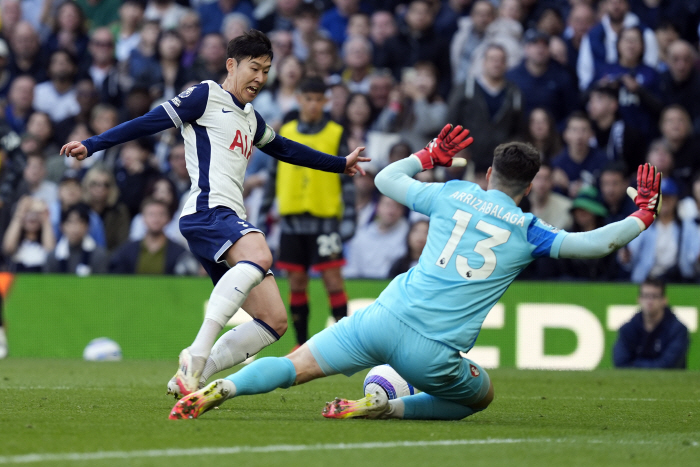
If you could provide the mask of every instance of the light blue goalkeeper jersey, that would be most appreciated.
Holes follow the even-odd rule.
[[[394,279],[378,298],[378,302],[415,330],[426,336],[459,350],[467,351],[474,345],[484,319],[522,269],[537,257],[544,256],[558,257],[559,249],[567,232],[558,230],[541,221],[531,214],[523,212],[507,194],[496,190],[483,191],[477,184],[464,181],[452,181],[445,183],[413,183],[406,194],[407,206],[430,217],[430,226],[426,244],[418,264],[407,272]]]

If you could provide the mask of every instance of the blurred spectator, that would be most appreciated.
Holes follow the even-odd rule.
[[[126,66],[128,76],[135,80],[135,78],[148,72],[147,70],[151,67],[153,63],[157,58],[158,41],[161,29],[158,23],[154,21],[148,21],[143,24],[141,29],[139,42],[136,47],[132,50]],[[136,88],[143,88],[139,84]]]
[[[345,120],[345,110],[350,94],[349,90],[347,88],[342,82],[339,81],[335,84],[330,86],[330,97],[328,107],[328,111],[333,121],[341,123]]]
[[[527,121],[527,126],[523,140],[531,144],[539,150],[542,157],[543,162],[549,163],[562,151],[562,141],[551,113],[545,109],[540,107],[535,107],[529,114]]]
[[[665,285],[662,281],[647,279],[642,282],[639,293],[638,302],[641,308],[631,319],[619,329],[619,336],[613,348],[612,356],[615,367],[685,369],[689,343],[688,329],[681,323],[668,306],[668,301],[665,291]]]
[[[18,187],[17,191],[23,195],[27,195],[35,199],[41,200],[46,206],[50,206],[56,202],[58,198],[58,189],[57,184],[46,179],[46,168],[44,156],[39,153],[28,153],[26,157],[26,163],[23,173],[23,178]]]
[[[223,82],[227,73],[226,66],[227,53],[226,48],[227,43],[222,35],[218,33],[211,33],[206,35],[202,38],[197,60],[193,69],[185,73],[185,67],[180,67],[183,72],[183,80],[190,79],[199,82],[206,80],[212,80],[218,83]],[[181,88],[185,82],[179,83]]]
[[[281,59],[277,66],[278,71],[277,82],[270,88],[263,88],[255,102],[255,109],[271,127],[278,131],[286,114],[298,108],[298,103],[296,97],[296,91],[300,81],[304,78],[305,72],[304,64],[294,55],[290,55]]]
[[[171,240],[184,246],[188,245],[179,230],[179,199],[174,185],[166,176],[160,176],[151,182],[145,191],[145,198],[151,198],[165,204],[168,208],[168,222],[163,228],[165,235]],[[142,213],[139,213],[132,219],[130,228],[129,239],[133,241],[143,239],[147,232],[147,227]]]
[[[49,213],[55,237],[60,240],[62,234],[61,225],[62,219],[69,208],[81,203],[83,196],[82,188],[80,182],[77,178],[67,176],[62,179],[58,186],[58,200],[53,204],[49,206]],[[91,237],[99,246],[104,247],[106,244],[104,227],[99,216],[88,208],[88,232]]]
[[[324,12],[321,18],[321,24],[322,28],[329,32],[330,36],[337,45],[342,45],[346,39],[346,32],[348,23],[351,16],[356,13],[362,11],[367,12],[367,8],[364,7],[359,0],[333,0],[334,7],[331,8]]]
[[[674,168],[674,159],[673,154],[668,144],[665,140],[660,138],[651,142],[646,153],[646,161],[657,168],[657,170],[663,174],[663,177],[672,177]]]
[[[0,18],[2,18],[2,22],[0,31],[0,35],[4,40],[9,41],[13,35],[14,29],[21,20],[22,16],[22,8],[20,0],[3,0],[0,3]]]
[[[132,217],[140,212],[140,204],[144,198],[146,188],[159,174],[157,170],[151,165],[149,160],[152,154],[153,146],[152,141],[147,137],[124,143],[120,153],[120,157],[115,170],[115,177],[120,193],[120,201],[126,205]]]
[[[92,156],[81,161],[74,158],[61,157],[64,165],[64,177],[66,176],[81,179],[88,168],[101,161],[100,153],[96,157]],[[71,133],[67,136],[66,141],[82,141],[94,135],[87,125],[83,124],[79,124],[74,127]]]
[[[3,254],[9,258],[9,269],[14,272],[41,272],[49,254],[55,248],[55,239],[49,217],[47,206],[42,200],[28,196],[24,196],[19,200],[17,207],[10,223],[4,234],[2,248]]]
[[[524,47],[525,57],[522,63],[507,73],[506,78],[517,85],[521,89],[523,98],[523,111],[525,115],[529,115],[530,111],[538,106],[544,108],[552,113],[558,127],[562,127],[568,115],[578,108],[578,95],[572,79],[566,70],[557,62],[551,59],[549,48],[549,36],[536,30],[528,30],[524,36],[525,45]]]
[[[247,0],[217,0],[207,3],[200,3],[198,10],[202,24],[202,34],[206,34],[216,32],[221,32],[222,25],[224,17],[231,13],[239,13],[244,15],[249,18],[251,27],[256,27],[257,24],[253,16],[254,6]]]
[[[94,30],[90,38],[89,47],[90,55],[92,59],[89,64],[88,73],[100,95],[100,101],[114,105],[121,105],[123,98],[120,74],[115,57],[115,44],[113,35],[109,28],[104,27]]]
[[[103,26],[106,26],[118,20],[118,16],[119,8],[121,4],[121,0],[76,0],[76,2],[84,13],[88,21],[88,26],[90,30]]]
[[[50,57],[48,72],[50,80],[36,85],[34,89],[34,109],[47,113],[54,123],[75,115],[80,112],[80,107],[77,101],[77,95],[75,87],[75,80],[77,73],[77,64],[75,56],[65,50],[60,49],[53,52]]]
[[[653,30],[641,23],[636,15],[630,12],[628,0],[603,0],[602,7],[604,14],[601,19],[584,37],[581,44],[577,65],[577,72],[579,79],[579,86],[581,90],[586,90],[603,64],[612,64],[618,62],[618,35],[623,29],[638,26],[641,30],[643,35],[642,62],[650,67],[655,68],[658,61],[658,44]]]
[[[596,17],[593,8],[588,4],[581,2],[573,5],[567,19],[567,26],[563,34],[563,38],[567,47],[567,63],[573,69],[576,76],[576,82],[578,82],[578,77],[576,71],[580,48],[584,37],[591,29],[595,25]]]
[[[12,82],[13,76],[9,66],[10,64],[10,51],[6,41],[0,38],[0,99],[4,99],[7,96],[11,82]]]
[[[274,2],[274,9],[258,21],[258,29],[269,35],[270,31],[291,31],[294,27],[293,21],[296,10],[302,4],[302,0],[278,0]],[[275,51],[275,57],[277,57],[277,53]]]
[[[372,47],[369,39],[357,36],[349,37],[343,45],[343,59],[345,68],[341,76],[343,81],[351,92],[359,92],[366,94],[369,92],[370,78],[372,70]]]
[[[197,58],[202,38],[201,29],[201,21],[198,13],[193,10],[188,10],[180,19],[176,30],[183,42],[183,52],[181,60],[181,65],[186,68],[192,66]],[[138,44],[138,40],[134,45],[134,47]]]
[[[564,19],[559,9],[553,6],[545,4],[540,10],[539,8],[537,20],[534,27],[535,29],[543,32],[551,37],[559,37],[563,34],[565,27]]]
[[[379,193],[374,183],[374,179],[378,171],[376,164],[371,162],[362,165],[367,175],[360,177],[353,177],[353,182],[355,186],[355,209],[357,217],[356,225],[358,229],[368,226],[373,220],[375,215]]]
[[[388,163],[390,164],[399,160],[409,157],[413,151],[412,146],[405,141],[399,141],[391,146],[389,150],[388,159]],[[428,145],[426,144],[431,140],[423,141],[423,146]]]
[[[567,230],[571,228],[573,221],[571,213],[572,200],[561,194],[552,191],[553,183],[552,169],[550,165],[545,162],[541,165],[540,169],[532,181],[532,188],[527,197],[530,203],[530,212],[540,219],[557,228]]]
[[[638,209],[633,200],[627,196],[626,191],[628,184],[630,170],[623,162],[617,161],[613,161],[608,163],[602,170],[599,180],[601,198],[607,209],[608,213],[604,220],[605,225],[622,220],[634,212]]]
[[[398,133],[402,139],[408,142],[410,147],[422,147],[436,135],[447,121],[448,107],[437,91],[437,72],[433,64],[429,62],[418,62],[412,69],[408,69],[404,74],[401,85],[390,93],[389,103],[380,113],[372,129],[385,132]],[[462,123],[455,120],[455,124]]]
[[[405,26],[398,35],[387,40],[385,46],[385,62],[380,65],[391,69],[396,79],[400,78],[404,68],[412,66],[421,61],[431,61],[439,71],[438,82],[438,93],[445,98],[448,96],[452,79],[450,60],[450,47],[449,38],[437,33],[434,29],[434,21],[435,17],[429,2],[425,0],[413,0],[409,3],[405,18]]]
[[[294,16],[294,28],[292,29],[293,45],[293,52],[301,61],[306,61],[309,57],[311,48],[315,40],[320,37],[327,37],[329,33],[320,27],[321,12],[316,7],[313,3],[302,3],[297,9]]]
[[[317,76],[322,78],[328,85],[333,84],[332,82],[338,75],[342,67],[342,62],[335,44],[330,38],[318,38],[313,41],[311,48],[310,55],[306,65],[309,76]],[[279,63],[277,67],[279,71]]]
[[[179,4],[174,0],[149,0],[146,8],[144,12],[144,19],[148,21],[157,21],[163,31],[176,29],[181,18],[187,12],[187,8]],[[205,11],[200,10],[199,12],[203,22],[206,17],[208,22],[206,29],[203,25],[202,33],[219,32],[223,17],[228,11],[225,12],[219,11],[215,1],[210,9],[215,11]]]
[[[370,19],[369,15],[363,12],[359,12],[352,15],[349,20],[346,32],[346,37],[362,37],[369,40],[370,36]]]
[[[437,31],[441,31],[446,37],[452,37],[458,29],[458,23],[460,19],[469,16],[474,7],[473,0],[447,0],[445,1],[432,1],[433,8],[436,12],[435,27]]]
[[[115,57],[119,62],[123,62],[127,61],[131,53],[136,47],[140,39],[140,30],[144,19],[145,3],[141,0],[123,0],[119,10],[119,21],[113,24],[110,28],[116,41],[115,46]],[[197,41],[199,37],[199,30],[197,30]],[[182,29],[182,19],[180,25]]]
[[[465,83],[469,75],[474,55],[473,53],[484,40],[486,36],[487,27],[496,19],[496,10],[493,4],[487,0],[477,0],[472,6],[470,15],[459,19],[458,24],[458,29],[452,38],[450,49],[450,53],[452,69],[452,82],[455,84]]]
[[[672,175],[681,185],[682,195],[686,195],[693,175],[700,167],[700,137],[693,133],[690,117],[685,109],[679,105],[672,105],[665,108],[661,113],[660,126],[662,136],[672,153],[674,169]]]
[[[682,215],[682,231],[681,250],[683,254],[680,256],[679,263],[680,273],[684,280],[695,283],[700,282],[700,214],[697,213],[700,206],[700,173],[698,173],[694,179],[692,188],[693,196],[685,198],[681,201],[682,206],[679,206],[679,216]]]
[[[373,13],[370,19],[370,37],[373,47],[373,64],[376,66],[385,63],[385,45],[387,40],[397,35],[398,31],[396,21],[393,15],[390,11],[382,10],[378,10]]]
[[[43,48],[47,53],[51,53],[57,50],[62,49],[66,50],[76,57],[82,58],[86,56],[88,41],[88,37],[86,33],[86,23],[83,11],[74,1],[64,1],[57,9],[52,31],[44,43]]]
[[[374,110],[367,95],[359,93],[349,95],[345,109],[343,124],[345,128],[348,141],[348,147],[353,148],[360,146],[366,146],[367,138],[367,133],[374,118]]]
[[[129,236],[131,217],[127,207],[118,201],[119,193],[114,177],[111,172],[101,165],[96,165],[87,171],[82,181],[83,201],[91,208],[92,212],[98,215],[104,226],[105,240],[107,251],[112,252],[127,240]]]
[[[77,124],[81,123],[87,125],[89,124],[93,108],[99,101],[99,93],[96,89],[94,84],[91,78],[86,78],[78,81],[75,87],[76,93],[76,99],[79,105],[80,110],[76,115],[70,116],[54,125],[53,141],[57,144],[61,146],[66,142],[66,135],[70,134]]]
[[[90,211],[87,205],[79,203],[69,207],[66,211],[61,214],[61,231],[62,235],[55,248],[50,254],[44,267],[44,271],[50,273],[62,273],[75,274],[80,277],[107,272],[108,255],[105,249],[97,244],[95,240],[89,234],[89,225]]]
[[[405,217],[405,207],[387,196],[381,196],[377,206],[376,217],[372,223],[364,227],[360,227],[348,245],[348,251],[347,264],[343,270],[344,276],[348,278],[362,278],[387,279],[392,264],[406,253],[406,239],[409,229],[408,222]]]
[[[199,271],[199,266],[193,256],[186,249],[169,239],[163,229],[168,224],[170,217],[169,208],[166,203],[150,198],[146,198],[143,203],[141,213],[145,227],[145,234],[142,240],[131,241],[121,246],[113,255],[109,264],[109,273],[120,274],[156,274],[179,275],[195,275]]]
[[[695,132],[700,132],[700,72],[695,66],[698,56],[693,46],[688,42],[680,40],[672,43],[668,48],[668,70],[660,75],[660,89],[664,102],[668,105],[675,104],[683,106],[690,115]]]
[[[390,95],[395,83],[393,77],[389,71],[385,69],[373,72],[369,79],[369,87],[368,96],[374,108],[380,111],[386,107],[389,103]]]
[[[293,36],[291,31],[281,30],[276,30],[269,33],[268,36],[271,42],[274,59],[271,65],[270,71],[268,73],[268,81],[266,85],[267,86],[273,85],[276,81],[278,73],[278,69],[277,64],[282,58],[292,54]]]
[[[652,68],[642,63],[643,48],[642,31],[636,27],[628,27],[620,31],[617,45],[618,53],[618,62],[603,64],[596,69],[595,82],[619,86],[619,115],[628,124],[638,129],[647,142],[657,134],[657,130],[654,124],[662,107],[660,96],[658,73]]]
[[[124,105],[120,110],[120,121],[130,120],[143,115],[149,111],[153,101],[147,88],[135,86],[127,93]]]
[[[241,13],[229,13],[224,17],[221,28],[220,33],[224,38],[227,44],[231,40],[242,35],[251,29],[251,22],[248,16]]]
[[[681,220],[696,220],[700,219],[700,171],[696,172],[692,180],[692,184],[690,188],[690,194],[679,201],[678,210],[678,215]]]
[[[28,75],[23,75],[15,78],[10,84],[8,96],[8,102],[5,108],[4,115],[6,123],[19,135],[25,132],[28,119],[33,110],[33,105],[34,89],[36,84],[35,79]]]
[[[25,74],[32,76],[38,84],[44,81],[48,78],[47,71],[47,63],[46,54],[41,48],[39,36],[30,23],[21,20],[14,28],[10,41],[10,45],[12,61],[10,63],[9,68],[13,76]]]
[[[183,142],[179,142],[171,148],[168,158],[169,166],[169,170],[167,173],[168,178],[173,182],[177,190],[177,198],[180,199],[183,195],[189,191],[191,184],[191,180],[186,165],[185,147]]]
[[[556,275],[558,279],[571,280],[607,281],[618,279],[619,273],[615,255],[609,255],[600,258],[588,259],[568,258],[556,262]],[[595,187],[589,186],[581,189],[572,204],[573,224],[569,232],[589,232],[604,225],[604,218],[608,215],[608,211],[599,200],[599,193]]]
[[[393,278],[401,274],[406,272],[411,268],[418,264],[419,259],[427,240],[429,222],[421,220],[412,224],[409,230],[406,241],[406,254],[394,262],[391,267],[389,273],[389,278]]]
[[[655,28],[655,34],[659,48],[659,58],[656,69],[660,73],[668,70],[670,60],[669,57],[669,48],[671,44],[679,40],[680,37],[676,28],[673,23],[667,20],[662,20]]]
[[[17,200],[16,193],[16,189],[21,180],[25,163],[25,157],[20,147],[21,141],[20,137],[8,126],[0,119],[0,232],[4,232],[5,228],[10,220],[11,209]]]
[[[647,277],[669,281],[677,281],[681,279],[681,275],[679,267],[679,259],[687,254],[681,250],[682,242],[682,225],[677,216],[676,212],[680,191],[677,183],[672,178],[663,178],[661,187],[663,198],[659,212],[654,223],[624,248],[618,251],[618,256],[621,264],[631,272],[631,280],[639,284]]]
[[[585,113],[576,111],[568,118],[563,138],[566,146],[563,150],[551,163],[554,170],[554,185],[558,191],[573,198],[577,196],[579,190],[584,186],[592,186],[596,184],[599,175],[608,160],[604,153],[597,148],[593,148],[588,144],[593,136],[592,124]]]
[[[158,41],[156,59],[152,59],[140,74],[134,75],[135,81],[135,86],[146,87],[154,99],[167,100],[176,96],[190,79],[188,72],[180,63],[184,48],[183,41],[175,31],[164,31]]]
[[[108,104],[97,104],[92,111],[90,121],[90,127],[95,134],[100,134],[118,125],[118,112],[116,108]],[[97,151],[91,156],[102,163],[108,170],[114,170],[119,155],[120,147],[116,146],[101,151]]]
[[[646,138],[635,125],[628,123],[621,119],[618,111],[619,107],[618,99],[619,91],[617,87],[610,84],[598,83],[593,86],[588,95],[587,112],[592,124],[594,132],[594,146],[604,152],[609,160],[624,162],[631,174],[643,162],[646,149],[645,142]]]
[[[491,164],[494,148],[503,142],[512,140],[521,133],[522,111],[522,96],[519,88],[505,78],[507,57],[506,52],[500,45],[492,44],[487,46],[484,56],[480,74],[469,76],[466,82],[454,86],[449,101],[449,110],[446,121],[469,129],[475,135],[479,135],[467,150],[477,172],[485,172]],[[445,121],[435,118],[431,133],[422,133],[423,145],[429,138],[429,134],[434,134]]]

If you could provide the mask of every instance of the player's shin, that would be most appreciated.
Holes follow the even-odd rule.
[[[248,358],[256,354],[265,347],[277,341],[280,336],[270,327],[260,320],[256,319],[242,324],[227,332],[218,339],[213,347],[202,374],[202,380],[206,381],[215,373],[232,367],[241,363]]]
[[[233,391],[228,397],[266,393],[278,388],[288,388],[294,384],[297,374],[293,363],[288,359],[284,357],[265,357],[254,362],[237,372],[227,377],[226,380],[232,382],[235,387]]]

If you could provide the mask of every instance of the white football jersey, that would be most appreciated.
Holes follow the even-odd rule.
[[[243,201],[243,184],[245,172],[254,144],[260,148],[276,137],[274,132],[254,110],[250,103],[241,108],[233,96],[214,81],[205,81],[189,88],[162,105],[176,126],[180,128],[184,139],[187,167],[192,184],[188,198],[182,210],[181,217],[190,214],[219,206],[230,207],[241,219],[246,220],[246,213]]]

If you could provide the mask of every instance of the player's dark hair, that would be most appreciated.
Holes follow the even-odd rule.
[[[541,159],[539,151],[529,143],[517,142],[499,144],[494,151],[494,155],[492,167],[492,178],[495,177],[494,183],[512,195],[517,195],[524,191],[531,182],[539,170],[541,165]]]
[[[665,293],[666,285],[664,281],[660,279],[648,277],[640,284],[640,294],[642,286],[651,286],[657,288],[661,291],[661,295],[663,296],[667,295]]]
[[[298,91],[301,93],[308,93],[325,94],[327,87],[325,83],[322,78],[316,77],[310,77],[302,80],[298,87]]]
[[[268,37],[259,30],[252,29],[243,34],[229,41],[227,48],[227,58],[234,58],[239,64],[243,59],[250,58],[254,58],[268,56],[272,61],[273,55],[272,46]]]

